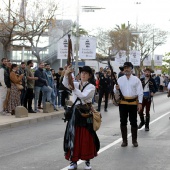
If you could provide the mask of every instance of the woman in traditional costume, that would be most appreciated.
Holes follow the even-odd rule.
[[[89,84],[90,79],[92,76],[92,69],[88,66],[84,66],[80,71],[81,82],[73,82],[71,87],[69,83],[68,78],[68,74],[72,72],[72,70],[70,66],[68,66],[63,79],[63,85],[68,88],[72,90],[74,106],[70,120],[68,120],[65,133],[64,140],[64,145],[65,157],[66,159],[71,161],[70,165],[67,170],[72,170],[77,169],[77,163],[78,159],[85,160],[85,170],[91,170],[90,161],[92,159],[97,156],[97,152],[98,152],[100,147],[100,143],[96,133],[93,129],[92,114],[91,116],[90,111],[93,95],[94,97],[95,90],[95,86],[90,83]]]

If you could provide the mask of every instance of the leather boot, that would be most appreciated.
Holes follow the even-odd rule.
[[[146,117],[145,127],[145,131],[149,131],[149,127],[150,117]]]
[[[141,129],[144,124],[145,126],[145,123],[144,116],[140,116],[140,119],[141,121],[138,127],[138,129]]]
[[[121,131],[122,135],[123,143],[122,141],[121,147],[126,147],[128,145],[127,136],[127,126],[120,126]]]
[[[137,137],[137,133],[138,129],[137,127],[131,127],[132,139],[132,143],[134,147],[138,147]]]

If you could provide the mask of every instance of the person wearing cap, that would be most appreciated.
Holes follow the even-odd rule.
[[[65,87],[70,89],[71,90],[72,90],[73,97],[73,101],[74,105],[72,115],[70,119],[67,124],[64,139],[64,147],[65,157],[66,159],[71,161],[70,166],[69,164],[68,170],[78,169],[77,168],[77,161],[81,160],[85,160],[85,170],[91,170],[90,160],[97,156],[97,152],[98,152],[100,147],[100,143],[96,133],[93,129],[92,118],[89,113],[90,111],[86,114],[85,114],[87,117],[84,116],[84,112],[81,113],[80,109],[82,105],[87,107],[89,104],[91,107],[92,99],[94,96],[95,90],[95,86],[89,82],[93,74],[92,69],[88,66],[84,66],[80,71],[81,82],[73,82],[73,83],[72,87],[69,83],[68,78],[68,74],[72,72],[71,66],[68,66],[65,72],[64,77],[62,82]]]
[[[125,67],[121,66],[119,67],[120,71],[118,74],[118,78],[124,75],[124,68]]]
[[[144,124],[145,126],[145,131],[149,131],[150,114],[150,108],[152,99],[155,93],[158,91],[157,86],[155,80],[151,77],[151,73],[153,73],[153,70],[149,68],[146,68],[144,71],[145,78],[141,78],[141,82],[143,87],[143,97],[142,108],[140,112],[139,113],[140,119],[141,121],[138,127],[138,129],[141,129]],[[146,115],[144,120],[144,107],[145,109],[145,113]]]
[[[127,134],[127,128],[128,116],[131,125],[132,141],[132,143],[134,147],[138,147],[137,136],[138,127],[137,122],[137,111],[139,111],[142,109],[143,91],[142,85],[140,79],[137,77],[132,75],[132,72],[133,66],[131,62],[125,62],[123,66],[124,68],[124,73],[125,75],[120,77],[118,80],[118,85],[115,85],[114,88],[114,92],[118,94],[121,90],[121,92],[123,96],[121,100],[119,105],[120,121],[120,127],[123,141],[121,145],[122,147],[126,147],[128,145]]]

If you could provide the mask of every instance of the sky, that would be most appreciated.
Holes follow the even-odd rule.
[[[115,28],[115,25],[119,25],[123,23],[128,24],[128,20],[131,25],[152,24],[154,28],[159,28],[165,31],[170,31],[170,11],[169,13],[170,1],[168,0],[139,0],[137,1],[133,0],[68,0],[58,0],[59,6],[59,10],[57,18],[62,19],[60,18],[67,19],[72,19],[73,21],[77,21],[77,5],[79,1],[79,24],[85,29],[91,32],[95,31],[98,28],[102,28],[106,30],[110,29]],[[168,52],[170,52],[170,33],[168,36],[167,42],[164,46],[159,47],[155,50],[155,54],[163,55]],[[106,9],[97,10],[94,12],[82,12],[81,7],[83,6],[95,6],[104,8]]]

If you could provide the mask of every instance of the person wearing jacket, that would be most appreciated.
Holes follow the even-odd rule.
[[[145,78],[141,78],[141,82],[143,87],[143,97],[142,108],[140,112],[139,113],[140,119],[141,121],[138,127],[138,129],[141,129],[144,124],[145,126],[145,131],[149,131],[150,114],[150,108],[152,99],[154,95],[158,90],[155,80],[151,77],[151,73],[153,72],[150,68],[146,68],[144,72]],[[144,109],[145,107],[145,111],[146,115],[144,119]]]
[[[5,99],[3,102],[3,114],[6,114],[8,111],[8,104],[10,93],[11,84],[10,77],[10,73],[8,65],[8,60],[6,58],[2,58],[1,61],[2,64],[1,64],[0,68],[4,70],[1,70],[3,73],[0,75],[5,77],[3,78],[2,76],[1,83],[2,86],[0,87],[3,89],[2,92],[3,90],[2,95],[4,94],[5,96],[6,94]],[[3,82],[4,80],[4,84]]]
[[[55,104],[56,99],[55,101],[56,97],[55,90],[55,84],[54,79],[52,73],[50,69],[50,64],[45,64],[45,70],[44,70],[46,77],[46,81],[47,79],[48,84],[51,88],[52,90],[51,95],[51,99],[54,109],[54,110],[58,111]]]
[[[10,72],[11,87],[9,99],[8,104],[8,111],[11,112],[11,115],[15,115],[15,109],[16,107],[21,105],[20,101],[20,97],[21,91],[18,89],[16,84],[20,84],[21,86],[22,82],[22,81],[24,74],[19,75],[18,73],[18,69],[19,69],[17,64],[12,64]]]
[[[51,97],[52,89],[48,84],[48,82],[47,82],[45,73],[43,69],[44,67],[44,63],[40,63],[39,66],[39,68],[35,71],[34,76],[34,77],[38,77],[38,80],[35,80],[35,85],[34,90],[35,94],[34,105],[34,111],[37,112],[38,112],[38,101],[40,90],[42,90],[43,98],[42,96],[43,103],[43,107],[45,107],[45,102],[48,101],[46,102],[51,102]]]

